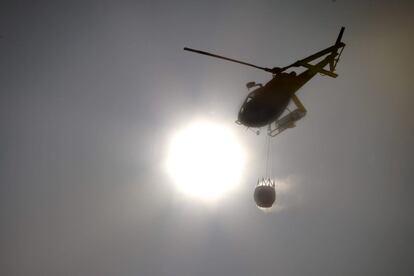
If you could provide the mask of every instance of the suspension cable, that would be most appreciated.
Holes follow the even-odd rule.
[[[271,169],[272,165],[271,150],[271,138],[268,134],[267,137],[267,150],[266,155],[267,153],[266,160],[266,176],[267,178],[271,178]]]

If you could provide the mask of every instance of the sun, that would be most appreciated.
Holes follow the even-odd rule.
[[[195,198],[209,200],[217,199],[232,190],[239,184],[245,161],[245,153],[235,134],[227,127],[220,123],[198,120],[186,126],[174,134],[170,142],[166,162],[167,171],[180,191],[189,196]]]

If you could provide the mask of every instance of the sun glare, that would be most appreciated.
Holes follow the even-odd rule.
[[[206,121],[198,121],[191,124],[179,131],[172,137],[167,158],[167,172],[173,179],[180,191],[192,197],[211,200],[219,198],[236,187],[239,182],[244,164],[245,154],[236,136],[232,133],[230,129],[220,124]]]

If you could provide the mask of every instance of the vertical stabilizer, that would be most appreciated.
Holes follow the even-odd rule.
[[[346,27],[342,27],[336,41],[335,45],[339,44],[341,41],[345,28]]]

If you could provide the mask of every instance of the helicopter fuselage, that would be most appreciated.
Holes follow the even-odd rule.
[[[248,127],[262,127],[268,125],[280,117],[288,105],[292,97],[296,92],[300,88],[317,73],[307,70],[297,76],[295,72],[278,74],[262,87],[256,89],[247,96],[238,113],[238,123],[239,123]]]

